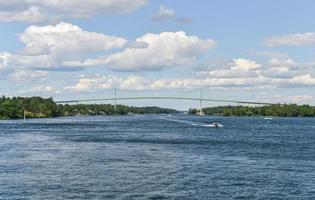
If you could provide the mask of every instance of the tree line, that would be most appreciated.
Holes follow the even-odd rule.
[[[118,114],[116,115],[137,114],[163,114],[176,113],[177,111],[173,109],[162,108],[158,107],[137,107],[121,105],[117,105],[115,110],[115,106],[110,104],[94,104],[60,105],[56,104],[52,98],[30,97],[15,97],[11,98],[3,96],[0,99],[0,119],[19,119],[24,117],[31,118],[45,118],[65,116],[86,115],[111,115]],[[222,106],[203,108],[204,114],[209,115],[236,116],[263,116],[286,117],[315,117],[315,106],[291,104],[285,104],[283,105],[278,105],[258,106],[254,107],[248,106]],[[200,111],[194,108],[189,110],[189,114],[196,114]]]
[[[288,104],[278,104],[280,105],[275,105],[257,106],[253,107],[249,106],[222,106],[203,108],[203,113],[207,115],[211,115],[234,116],[262,116],[285,117],[315,117],[315,106],[306,105]],[[200,111],[194,108],[189,110],[190,115],[191,114],[196,114]]]
[[[84,115],[111,115],[116,114],[120,115],[133,114],[165,114],[178,112],[176,110],[164,108],[154,107],[138,107],[119,105],[116,106],[108,104],[86,104],[70,105],[68,104],[64,105],[60,105],[56,104],[52,98],[30,97],[15,97],[11,98],[3,96],[0,99],[0,119],[20,119],[25,117],[30,118],[45,118],[65,116]]]

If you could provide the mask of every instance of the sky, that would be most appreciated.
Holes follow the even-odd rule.
[[[52,97],[56,100],[65,100],[113,97],[115,87],[119,97],[144,96],[164,96],[199,97],[201,92],[203,98],[268,102],[281,103],[315,104],[315,27],[314,14],[315,2],[311,0],[185,0],[44,0],[0,0],[0,95],[13,96],[35,96]],[[140,106],[152,105],[182,109],[198,106],[198,102],[166,100],[153,101],[143,100],[118,103]],[[213,106],[210,102],[203,106]]]

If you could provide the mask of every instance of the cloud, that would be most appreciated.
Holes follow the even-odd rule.
[[[63,54],[65,51],[70,52],[80,52],[103,51],[108,50],[113,48],[117,48],[121,47],[126,44],[127,41],[125,39],[113,36],[107,36],[103,34],[92,32],[88,32],[83,30],[79,27],[75,25],[68,23],[60,23],[55,26],[32,26],[28,27],[20,37],[21,41],[26,44],[25,52],[33,52],[35,48],[39,52],[36,52],[46,54],[48,48],[52,52],[58,51],[58,53]]]
[[[166,6],[162,5],[161,4],[159,11],[157,13],[153,14],[152,19],[155,21],[162,21],[171,19],[175,17],[176,13],[173,9],[167,8]]]
[[[84,58],[88,54],[107,51],[116,48],[121,48],[127,43],[126,39],[114,36],[109,36],[98,33],[85,31],[75,25],[68,23],[60,23],[54,26],[51,25],[47,26],[29,26],[20,36],[20,41],[25,44],[25,48],[21,50],[19,54],[15,54],[10,60],[10,64],[13,66],[22,68],[49,69],[62,67],[64,62],[71,60]]]
[[[146,70],[160,70],[166,67],[191,64],[200,56],[216,45],[215,41],[208,39],[204,40],[199,38],[196,36],[189,36],[185,34],[187,33],[180,31],[182,32],[165,32],[158,34],[149,33],[137,39],[136,42],[145,43],[149,45],[144,48],[127,48],[122,52],[113,54],[104,59],[103,63],[107,64],[108,67],[113,70],[123,71]]]
[[[150,79],[140,76],[132,75],[126,78],[119,77],[112,75],[108,75],[82,76],[79,80],[77,84],[67,87],[67,89],[83,92],[86,91],[90,92],[92,91],[109,90],[115,88],[122,90],[135,91],[152,91],[175,90],[197,89],[204,88],[253,88],[258,89],[288,87],[294,87],[315,86],[315,79],[313,75],[309,73],[303,74],[302,72],[296,73],[289,67],[264,67],[260,64],[252,60],[241,58],[234,59],[223,68],[200,72],[199,75],[192,78],[177,78],[163,79],[165,78]],[[293,63],[291,62],[284,62],[284,64]],[[280,65],[283,61],[279,61]]]
[[[310,74],[306,74],[302,75],[296,76],[289,80],[289,83],[293,84],[302,85],[315,85],[315,78]]]
[[[314,68],[314,63],[301,63],[289,58],[285,59],[274,58],[269,60],[268,64],[261,73],[265,75],[265,76],[272,77],[277,78],[275,77],[282,78],[288,78],[301,75],[311,73],[309,74],[313,74],[315,73]]]
[[[0,52],[0,74],[9,71],[7,70],[11,70],[10,69],[8,65],[9,59],[10,59],[12,55],[10,53],[6,52]]]
[[[104,90],[110,90],[114,88],[117,88],[121,90],[134,91],[151,91],[187,89],[196,89],[214,87],[212,88],[221,87],[250,87],[262,85],[268,83],[269,79],[261,76],[257,77],[237,78],[210,78],[200,79],[196,78],[184,79],[161,79],[153,80],[147,79],[143,77],[133,75],[126,78],[120,78],[116,76],[110,75],[103,76],[99,75],[94,76],[86,77],[81,77],[75,85],[67,87],[66,89],[75,91],[86,92],[94,92]]]
[[[274,67],[270,68],[270,70],[272,73],[281,74],[289,72],[290,68],[288,67]]]
[[[314,68],[314,63],[300,63],[294,60],[289,58],[285,59],[274,58],[263,64],[263,65],[252,60],[241,58],[237,58],[229,62],[221,63],[207,69],[201,69],[196,74],[201,78],[209,77],[218,78],[244,78],[257,77],[261,76],[274,79],[279,79],[282,81],[286,81],[283,79],[289,79],[298,76],[302,75],[309,74],[314,77],[315,73]],[[292,84],[289,81],[288,84]]]
[[[149,33],[137,39],[122,52],[112,54],[108,56],[102,56],[96,59],[88,59],[84,61],[71,61],[63,63],[66,66],[76,66],[87,67],[101,65],[106,65],[109,69],[117,71],[136,71],[161,70],[167,67],[179,66],[191,64],[200,56],[216,45],[216,41],[209,39],[201,39],[196,36],[189,36],[184,32],[165,32],[158,34]]]
[[[310,45],[315,44],[315,33],[311,32],[306,32],[308,33],[299,33],[291,34],[280,36],[273,37],[266,39],[263,43],[264,45],[268,47],[287,46],[295,46]]]
[[[249,59],[244,59],[238,58],[240,59],[235,59],[234,58],[233,63],[230,64],[231,68],[231,70],[238,71],[246,72],[250,70],[254,70],[259,68],[262,66],[254,61],[248,60]]]
[[[65,89],[68,90],[72,90],[80,92],[81,91],[87,91],[104,90],[111,89],[117,87],[122,81],[122,79],[112,75],[104,76],[100,75],[90,76],[81,75],[81,77],[78,83],[73,86],[66,87]]]
[[[31,23],[43,21],[49,19],[81,18],[86,18],[99,15],[125,14],[135,10],[148,3],[149,0],[88,0],[90,1],[82,0],[15,0],[10,1],[0,1],[0,21],[4,22],[19,21],[31,22]]]
[[[136,41],[134,42],[132,42],[128,44],[128,48],[133,49],[143,48],[147,48],[148,46],[148,44],[144,42]]]
[[[254,61],[246,59],[239,58],[237,59],[233,59],[233,62],[227,64],[227,67],[223,65],[219,68],[207,71],[201,71],[197,73],[199,77],[207,80],[208,78],[213,83],[218,83],[223,84],[220,86],[229,87],[236,87],[248,85],[246,87],[288,87],[311,86],[315,86],[314,72],[308,68],[301,68],[299,63],[291,59],[271,59],[268,65],[263,66]]]
[[[47,16],[42,12],[40,11],[39,7],[31,6],[33,7],[30,7],[25,10],[19,11],[21,12],[13,11],[1,11],[0,9],[0,21],[5,22],[13,22],[17,21],[18,22],[22,22],[27,21],[25,22],[35,23],[40,22],[45,20]]]
[[[277,94],[279,95],[267,96],[265,96],[261,98],[262,101],[266,101],[278,103],[287,103],[302,104],[309,104],[309,105],[314,103],[314,97],[312,96],[303,94],[299,95],[281,95]]]
[[[315,78],[310,74],[304,74],[300,75],[296,75],[292,77],[286,78],[274,78],[270,79],[270,83],[268,84],[272,84],[275,85],[279,87],[291,87],[308,86],[315,86]]]
[[[33,25],[28,27],[19,37],[20,41],[25,44],[24,48],[13,54],[1,54],[0,63],[0,69],[9,68],[16,70],[59,71],[77,71],[89,67],[104,65],[109,69],[119,71],[161,70],[168,67],[188,65],[193,63],[201,56],[216,45],[215,41],[210,39],[201,39],[196,36],[189,36],[184,32],[165,32],[158,34],[149,33],[144,35],[132,42],[128,43],[126,39],[115,36],[108,36],[100,33],[88,32],[73,24],[62,22],[56,25],[40,26]],[[117,53],[105,54],[94,59],[93,56],[107,52],[110,50],[126,48]]]
[[[315,98],[309,95],[297,95],[295,96],[290,96],[289,99],[291,101],[294,103],[299,103],[297,104],[304,103],[312,103],[312,102],[314,99]]]
[[[257,88],[255,89],[263,88],[286,87],[290,86],[294,87],[299,86],[315,86],[315,79],[309,75],[298,76],[291,78],[271,78],[260,75],[256,77],[222,78],[212,78],[212,77],[201,79],[196,78],[184,79],[162,79],[152,80],[139,76],[130,76],[125,79],[116,76],[109,75],[105,76],[101,76],[85,78],[81,78],[75,86],[70,86],[65,89],[72,90],[82,92],[95,92],[105,90],[110,90],[114,88],[117,88],[121,90],[134,91],[152,91],[175,90],[197,89],[204,88],[251,88]]]
[[[295,74],[297,73],[296,69],[299,65],[300,64],[291,59],[285,59],[273,58],[269,60],[269,69],[264,71],[265,74],[272,77],[291,77]]]
[[[297,63],[297,62],[293,60],[288,58],[289,59],[285,59],[273,58],[274,59],[270,59],[269,64],[274,67],[294,67],[299,65],[299,63]]]
[[[9,76],[9,78],[10,80],[16,82],[23,82],[27,83],[32,82],[40,82],[45,81],[47,76],[48,76],[48,72],[40,71],[21,70],[20,70],[18,70]]]
[[[18,92],[25,94],[29,93],[33,93],[34,95],[34,93],[38,94],[38,93],[42,94],[43,93],[61,93],[61,91],[56,89],[55,87],[51,86],[40,85],[36,85],[37,86],[33,86],[31,89],[25,90],[21,90]]]
[[[9,53],[5,52],[0,52],[0,69],[2,69],[6,67],[8,63],[8,59],[9,59],[11,55]]]
[[[193,23],[193,19],[189,18],[175,18],[176,16],[176,11],[163,5],[161,5],[159,11],[153,14],[151,18],[154,21],[160,22],[162,21],[173,20],[178,23],[185,24],[189,24]]]
[[[151,86],[150,87],[151,81],[142,77],[138,76],[131,75],[133,76],[129,76],[127,79],[122,81],[119,85],[119,89],[124,90],[129,90],[138,91],[149,90]]]
[[[238,59],[233,59],[233,61],[229,63],[228,62],[227,68],[222,68],[206,71],[202,71],[198,73],[200,76],[204,77],[211,76],[209,77],[224,78],[228,78],[249,77],[256,77],[260,75],[261,71],[261,65],[252,60],[240,58],[236,58]]]
[[[175,20],[179,23],[184,24],[189,24],[193,23],[193,19],[189,18],[178,18]]]
[[[236,77],[230,78],[215,78],[211,77],[202,79],[193,78],[189,79],[179,79],[159,80],[152,83],[152,88],[157,89],[194,89],[207,88],[228,87],[256,87],[262,85],[264,85],[268,80],[268,78],[261,76],[257,76],[259,77],[244,77],[234,78]]]

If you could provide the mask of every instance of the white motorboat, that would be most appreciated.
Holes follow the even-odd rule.
[[[211,124],[207,125],[208,127],[217,128],[223,127],[223,125],[216,121],[212,122]]]

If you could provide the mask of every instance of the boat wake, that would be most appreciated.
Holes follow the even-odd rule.
[[[196,122],[185,120],[174,119],[168,118],[163,118],[164,120],[180,123],[187,124],[193,126],[198,126],[212,128],[217,128],[219,127],[220,128],[224,126],[220,124],[218,125],[212,124],[214,123],[209,124],[200,122]]]
[[[202,126],[214,128],[218,128],[225,127],[221,124],[216,124],[218,125],[212,124],[206,124]]]

